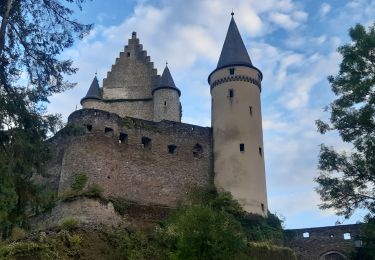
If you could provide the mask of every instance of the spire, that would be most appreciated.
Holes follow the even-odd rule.
[[[240,34],[233,16],[234,14],[232,10],[232,16],[223,47],[221,53],[217,66],[217,69],[228,66],[235,65],[242,65],[253,66],[249,56],[242,39]]]
[[[81,99],[81,104],[83,100],[88,99],[96,99],[101,100],[102,98],[102,96],[98,81],[96,74],[95,72],[95,76],[85,97]]]
[[[166,61],[166,65],[162,75],[157,85],[153,90],[152,93],[159,89],[163,89],[167,88],[176,90],[178,92],[179,96],[181,95],[181,91],[177,88],[174,82],[168,67],[168,63]]]

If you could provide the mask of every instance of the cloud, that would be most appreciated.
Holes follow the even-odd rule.
[[[328,4],[327,3],[323,3],[320,8],[320,12],[319,10],[320,16],[325,17],[330,11],[331,10],[331,6]]]

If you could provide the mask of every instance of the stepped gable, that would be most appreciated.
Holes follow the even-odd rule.
[[[132,38],[128,40],[128,44],[116,59],[115,63],[107,74],[107,78],[104,79],[103,84],[103,98],[107,100],[151,100],[152,96],[151,92],[154,86],[158,83],[160,76],[157,75],[157,71],[154,67],[153,62],[150,62],[150,58],[147,53],[143,48],[142,44],[140,44],[135,32],[132,33]]]

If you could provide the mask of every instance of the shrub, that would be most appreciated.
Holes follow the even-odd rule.
[[[61,221],[60,225],[61,229],[70,231],[75,229],[77,228],[79,224],[79,220],[75,218],[74,218],[70,217],[72,218],[67,218]]]
[[[76,175],[71,185],[72,190],[78,192],[76,191],[81,191],[86,184],[88,179],[86,175],[81,173]]]
[[[14,227],[12,230],[10,239],[14,241],[20,240],[24,238],[25,238],[26,234],[26,231],[23,229],[18,227]]]
[[[268,243],[263,242],[261,243],[250,242],[247,246],[246,251],[246,255],[254,259],[271,260],[277,259],[280,260],[297,260],[297,257],[292,249],[289,248],[272,245]]]
[[[52,247],[48,245],[43,244],[39,244],[32,242],[17,242],[1,247],[0,248],[0,259],[36,259],[47,260],[59,257],[58,256],[57,253],[55,253]]]
[[[94,185],[90,185],[87,189],[87,191],[83,194],[86,196],[96,198],[100,198],[103,191],[103,188],[101,187],[97,184],[92,184]]]

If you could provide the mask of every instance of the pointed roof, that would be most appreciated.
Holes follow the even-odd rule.
[[[232,14],[232,16],[227,33],[221,53],[217,66],[217,69],[233,65],[239,65],[252,66],[252,62],[251,62],[250,58],[240,34],[235,21]]]
[[[86,95],[85,97],[81,99],[81,104],[83,100],[88,99],[96,99],[101,100],[102,98],[102,94],[101,89],[100,89],[98,80],[96,76],[95,74],[95,76]]]
[[[154,89],[153,88],[152,93],[159,89],[163,89],[167,88],[176,90],[178,93],[180,97],[181,93],[181,92],[176,86],[169,70],[167,64],[160,79],[158,83]]]

